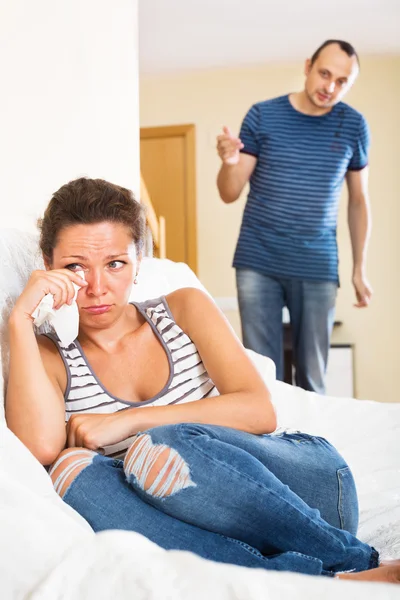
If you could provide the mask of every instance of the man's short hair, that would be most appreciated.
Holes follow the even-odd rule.
[[[341,40],[333,39],[329,39],[322,44],[314,53],[311,58],[311,66],[313,65],[319,56],[322,50],[326,47],[333,44],[338,44],[342,51],[343,51],[350,57],[355,56],[359,65],[359,58],[357,53],[354,47],[349,43],[345,41]]]

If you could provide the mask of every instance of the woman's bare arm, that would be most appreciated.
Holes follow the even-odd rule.
[[[52,342],[45,338],[38,340],[35,335],[31,323],[11,319],[9,324],[10,346],[10,368],[6,399],[6,418],[8,426],[40,462],[45,465],[50,464],[64,447],[66,442],[65,417],[65,406],[62,392],[56,377],[57,367],[57,362],[61,360]]]
[[[8,323],[10,340],[10,364],[9,379],[6,398],[6,419],[9,427],[42,464],[50,464],[66,444],[65,409],[63,395],[66,379],[65,369],[57,350],[50,340],[42,336],[38,338],[34,334],[31,314],[45,295],[50,292],[54,297],[54,306],[59,306],[72,301],[75,292],[72,284],[87,285],[84,281],[74,273],[64,270],[36,271],[31,275],[27,285],[15,304]]]

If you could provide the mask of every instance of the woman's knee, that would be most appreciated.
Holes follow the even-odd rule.
[[[170,445],[171,437],[158,435],[163,427],[138,434],[128,450],[124,460],[124,472],[129,482],[136,488],[155,498],[162,498],[170,496],[188,487],[197,485],[191,479],[189,466],[176,449]],[[165,443],[158,441],[168,437]]]
[[[96,453],[85,448],[68,448],[63,450],[51,466],[49,470],[49,474],[52,480],[56,492],[62,497],[63,497],[68,488],[81,471],[91,464]]]
[[[137,434],[125,457],[124,464],[124,471],[128,481],[137,491],[142,491],[155,498],[164,498],[172,495],[188,487],[196,487],[191,477],[190,466],[187,458],[191,456],[192,440],[204,436],[216,437],[212,427],[195,423],[179,423],[159,426]]]
[[[348,467],[347,463],[336,448],[325,438],[317,436],[306,436],[310,437],[314,444],[315,451],[314,456],[311,460],[314,460],[317,467],[321,470],[323,470],[328,473],[336,474],[337,470]],[[300,435],[305,436],[305,433]]]
[[[206,435],[208,436],[215,437],[216,433],[224,428],[215,426],[189,422],[187,423],[181,423],[162,425],[152,428],[140,433],[149,434],[154,443],[164,443],[172,447],[178,448],[185,443],[187,439],[194,438]]]

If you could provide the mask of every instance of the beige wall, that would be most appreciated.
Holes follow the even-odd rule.
[[[375,291],[373,302],[367,310],[360,311],[353,308],[353,291],[350,283],[351,271],[351,251],[346,221],[346,199],[343,193],[339,220],[340,274],[342,286],[339,292],[337,307],[337,317],[344,325],[334,333],[334,342],[355,343],[355,377],[357,397],[381,400],[400,400],[396,392],[397,347],[400,336],[400,321],[397,314],[400,292],[400,238],[398,234],[400,214],[399,154],[397,148],[400,137],[400,119],[398,105],[400,90],[400,57],[364,58],[359,79],[346,100],[366,116],[372,131],[371,171],[370,186],[374,228],[369,251],[368,274]],[[234,273],[231,262],[240,225],[246,194],[234,205],[226,206],[219,199],[215,183],[219,162],[215,149],[215,138],[224,123],[237,131],[245,113],[254,102],[301,89],[303,83],[302,64],[268,65],[262,67],[218,70],[175,75],[142,78],[140,82],[140,125],[148,126],[192,123],[196,124],[197,156],[198,249],[200,279],[214,296],[227,297],[235,296]],[[236,328],[238,323],[237,315],[230,313],[229,317]]]

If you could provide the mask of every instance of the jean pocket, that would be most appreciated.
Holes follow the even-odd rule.
[[[340,528],[347,531],[353,535],[357,534],[359,515],[357,493],[353,476],[349,466],[337,470],[338,486],[338,509],[340,524]]]

